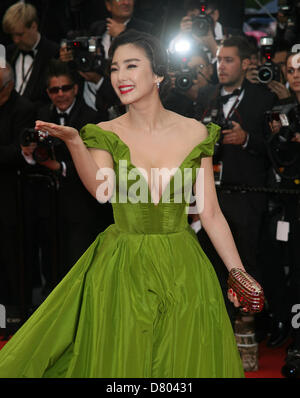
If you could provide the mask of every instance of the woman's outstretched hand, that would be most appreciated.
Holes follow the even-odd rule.
[[[48,132],[48,134],[52,136],[60,139],[66,143],[70,142],[80,136],[76,129],[72,127],[59,125],[37,120],[39,121],[36,121],[35,129],[44,132]]]

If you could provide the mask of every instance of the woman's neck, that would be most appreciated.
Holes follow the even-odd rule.
[[[162,128],[165,121],[166,116],[168,112],[163,106],[159,98],[158,100],[144,101],[140,103],[131,104],[129,107],[128,120],[131,126],[135,129],[142,130],[147,133],[152,133]]]

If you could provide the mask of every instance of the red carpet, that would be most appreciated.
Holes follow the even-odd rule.
[[[254,372],[246,372],[246,378],[284,378],[281,374],[281,369],[285,362],[286,353],[286,349],[290,342],[286,343],[283,347],[277,348],[270,348],[266,347],[266,343],[265,341],[259,344],[259,370]]]
[[[259,347],[259,370],[255,372],[246,372],[246,378],[283,378],[281,374],[281,369],[284,364],[286,353],[286,347],[288,346],[288,342],[285,346],[279,348],[271,349],[266,346],[265,342],[262,342]],[[0,341],[0,349],[5,345],[6,341]]]

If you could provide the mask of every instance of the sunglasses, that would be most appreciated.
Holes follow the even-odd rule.
[[[49,93],[51,94],[55,94],[59,93],[59,90],[63,91],[61,92],[66,92],[71,90],[74,86],[74,84],[69,84],[71,85],[56,86],[49,88],[48,89]]]

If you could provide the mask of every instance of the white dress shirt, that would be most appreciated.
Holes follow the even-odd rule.
[[[20,51],[20,53],[16,61],[15,68],[15,88],[17,92],[21,95],[23,94],[29,80],[32,72],[34,59],[29,55],[25,55],[25,57]],[[41,37],[40,33],[38,33],[38,37],[37,41],[32,49],[32,52],[33,50],[35,57],[37,53],[37,47],[40,41]]]

